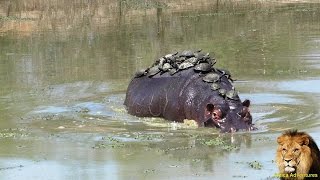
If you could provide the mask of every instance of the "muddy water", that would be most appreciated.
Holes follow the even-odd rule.
[[[319,101],[320,97],[320,4],[257,4],[253,3],[203,4],[195,3],[185,7],[180,4],[160,4],[125,1],[121,3],[108,3],[103,1],[89,4],[76,3],[71,5],[54,3],[48,5],[22,4],[17,1],[1,3],[0,17],[0,179],[259,179],[272,179],[277,170],[273,161],[276,147],[275,139],[285,129],[296,128],[310,133],[320,145]],[[219,134],[217,129],[197,128],[170,122],[157,118],[138,118],[127,114],[123,104],[126,88],[134,72],[139,69],[150,65],[154,60],[162,55],[184,49],[202,49],[215,55],[218,61],[217,66],[228,69],[236,80],[235,85],[242,99],[249,98],[252,102],[251,109],[258,131],[249,133]]]

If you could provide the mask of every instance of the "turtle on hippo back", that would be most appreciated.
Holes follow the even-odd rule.
[[[216,60],[207,53],[202,53],[201,50],[195,51],[185,50],[185,51],[168,54],[156,60],[151,67],[137,72],[128,87],[124,104],[127,108],[129,114],[141,117],[162,117],[172,121],[181,122],[185,119],[191,119],[196,121],[199,126],[212,127],[220,128],[222,132],[232,132],[240,130],[253,130],[252,117],[249,110],[250,104],[250,100],[241,101],[232,83],[231,75],[229,71],[220,69],[215,67]]]

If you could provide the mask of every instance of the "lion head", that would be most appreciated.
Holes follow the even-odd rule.
[[[277,141],[279,145],[277,149],[276,156],[276,162],[278,167],[281,174],[318,174],[318,177],[320,177],[320,152],[316,144],[312,138],[307,134],[303,132],[297,132],[297,130],[290,130],[285,132],[280,136],[278,137]]]

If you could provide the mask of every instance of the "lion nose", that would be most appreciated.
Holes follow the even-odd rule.
[[[285,160],[288,164],[292,159],[284,159],[284,162]]]

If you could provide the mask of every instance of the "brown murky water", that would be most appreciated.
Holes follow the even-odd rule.
[[[75,0],[62,2],[29,0],[24,3],[17,1],[0,1],[0,179],[167,179],[272,179],[277,170],[273,161],[276,147],[275,139],[284,129],[295,128],[309,132],[320,145],[320,70],[320,4],[261,4],[248,1],[244,2],[195,1],[185,4],[181,1],[164,1],[160,4],[153,1],[103,1],[89,3]],[[178,124],[155,118],[137,118],[127,114],[123,104],[126,88],[134,72],[139,69],[150,65],[154,60],[162,55],[185,49],[202,49],[215,55],[218,61],[217,66],[228,69],[237,80],[235,84],[242,99],[251,99],[254,122],[260,130],[249,133],[221,134],[215,129],[186,127],[182,124]]]

